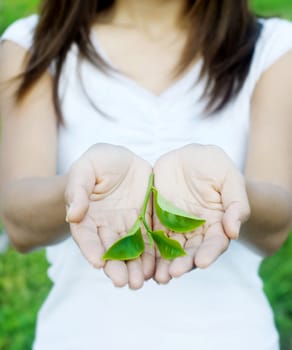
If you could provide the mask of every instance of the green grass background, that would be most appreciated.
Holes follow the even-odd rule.
[[[51,284],[46,275],[47,264],[43,250],[24,256],[17,253],[11,248],[4,255],[0,256],[0,350],[30,350],[33,338],[37,311],[48,293]],[[260,273],[264,282],[264,288],[274,310],[276,323],[281,337],[281,350],[292,350],[292,234],[281,250],[272,257],[265,259],[261,267]],[[0,33],[14,20],[34,12],[38,1],[34,0],[0,0]],[[257,13],[265,16],[278,15],[292,20],[292,0],[252,0],[251,4]],[[260,349],[246,349],[250,350],[262,350]]]

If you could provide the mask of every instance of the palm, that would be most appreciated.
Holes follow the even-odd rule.
[[[127,263],[120,261],[109,261],[105,263],[102,258],[105,251],[116,241],[130,230],[141,210],[151,172],[151,166],[124,148],[107,145],[97,145],[86,153],[73,167],[70,175],[67,193],[69,197],[74,198],[74,203],[69,212],[69,218],[72,235],[86,258],[96,267],[104,267],[104,270],[117,286],[122,286],[128,283],[133,288],[141,287],[145,278],[151,277],[154,266],[154,258],[147,246],[142,258]]]
[[[178,258],[170,262],[158,258],[155,277],[158,282],[165,283],[173,277],[177,277],[196,267],[207,267],[228,248],[230,238],[236,238],[239,230],[239,222],[246,218],[249,210],[243,184],[242,177],[225,154],[217,148],[208,146],[191,145],[169,153],[158,160],[154,168],[155,178],[155,185],[161,195],[182,209],[206,220],[206,224],[193,232],[185,234],[178,234],[167,231],[168,235],[180,242],[187,252],[187,257]],[[154,217],[154,228],[158,230],[162,226]]]

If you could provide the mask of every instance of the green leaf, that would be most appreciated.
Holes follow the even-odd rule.
[[[138,258],[142,254],[144,250],[144,241],[142,235],[139,217],[133,226],[127,234],[127,235],[115,242],[106,252],[103,257],[104,260],[130,260]]]
[[[157,216],[164,227],[174,232],[183,233],[192,231],[203,225],[206,221],[204,219],[196,217],[178,208],[159,194],[157,190],[158,189],[152,188],[154,195],[154,204]]]
[[[174,259],[178,257],[187,255],[186,253],[178,241],[172,239],[166,236],[165,232],[161,231],[153,231],[152,234],[153,239],[155,242],[160,253],[163,258],[169,260]]]

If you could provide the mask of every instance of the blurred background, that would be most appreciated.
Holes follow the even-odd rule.
[[[7,241],[4,235],[0,231],[0,350],[30,350],[33,338],[37,312],[51,287],[51,283],[47,277],[46,272],[48,265],[46,261],[44,251],[38,251],[24,256],[17,253],[7,245]],[[264,282],[264,289],[274,310],[275,320],[281,336],[281,350],[292,350],[292,233],[280,251],[273,256],[264,260],[260,270],[260,274]],[[0,0],[0,35],[6,27],[16,19],[36,12],[39,0]],[[251,0],[250,5],[259,16],[279,16],[292,20],[292,0]],[[262,350],[260,349],[246,349],[250,350]]]

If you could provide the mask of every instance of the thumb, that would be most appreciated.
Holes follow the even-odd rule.
[[[67,211],[66,220],[69,223],[77,223],[81,221],[87,213],[89,206],[90,196],[92,193],[96,182],[94,169],[93,168],[89,161],[82,161],[80,160],[73,165],[69,173],[68,177],[68,181],[65,193],[65,198]]]
[[[243,223],[249,218],[250,214],[250,208],[246,190],[245,181],[244,176],[240,172],[236,170],[231,172],[227,175],[221,192],[223,204],[225,212],[223,216],[223,224],[224,230],[227,236],[231,239],[236,239],[238,238],[241,225]]]

